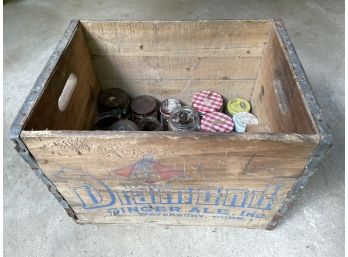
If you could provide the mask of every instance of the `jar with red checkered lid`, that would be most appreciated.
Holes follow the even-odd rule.
[[[233,121],[231,117],[223,113],[219,112],[212,112],[205,115],[204,115],[201,121],[201,130],[205,132],[231,132],[233,129],[234,125]]]
[[[208,113],[215,112],[221,112],[223,108],[223,98],[219,93],[212,91],[206,90],[202,90],[204,91],[197,92],[193,97],[192,102],[192,106],[197,109],[200,115],[204,115]]]

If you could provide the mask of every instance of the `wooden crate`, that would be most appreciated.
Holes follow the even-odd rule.
[[[18,151],[43,181],[73,219],[78,223],[149,223],[173,225],[216,225],[271,229],[275,227],[289,206],[332,144],[332,139],[302,67],[281,20],[263,20],[145,21],[72,21],[29,95],[12,126],[10,136],[15,143]],[[144,94],[152,95],[160,100],[174,96],[189,104],[194,93],[203,89],[209,89],[219,92],[226,98],[242,97],[251,101],[253,113],[259,118],[260,125],[254,128],[254,132],[243,133],[163,132],[118,132],[90,130],[97,110],[97,97],[101,89],[121,87],[133,97]],[[76,74],[77,84],[66,110],[60,112],[58,100],[71,72]]]

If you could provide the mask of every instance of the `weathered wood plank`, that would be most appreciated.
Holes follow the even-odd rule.
[[[156,56],[161,57],[165,56],[182,57],[230,57],[239,58],[262,57],[264,45],[260,46],[240,47],[227,46],[223,48],[211,47],[201,48],[197,48],[193,46],[191,48],[183,49],[177,49],[173,48],[167,49],[145,49],[143,45],[138,46],[139,49],[120,49],[117,44],[108,41],[104,43],[107,44],[107,49],[104,45],[99,47],[100,49],[92,45],[90,46],[91,50],[94,54],[91,55],[94,57],[99,57],[111,55],[123,56],[127,57],[142,56]]]
[[[108,21],[82,21],[82,25],[84,29],[90,49],[93,55],[121,54],[125,52],[130,52],[141,55],[143,51],[177,51],[188,50],[194,52],[201,49],[226,49],[244,47],[263,47],[266,41],[268,30],[270,25],[268,21],[236,21],[213,20],[209,21]]]
[[[220,80],[237,79],[256,79],[257,74],[261,59],[260,57],[244,58],[207,57],[161,56],[131,56],[133,57],[123,56],[94,56],[92,60],[94,65],[97,76],[99,80],[104,79],[156,79],[160,80],[165,79],[216,79]]]
[[[305,72],[298,57],[295,49],[288,35],[284,24],[281,19],[274,19],[273,28],[275,31],[283,52],[290,68],[298,84],[302,100],[309,115],[314,125],[315,130],[318,134],[320,139],[317,147],[310,158],[308,160],[306,168],[289,192],[286,199],[273,217],[271,221],[266,228],[270,230],[275,228],[281,220],[285,213],[308,182],[310,177],[314,174],[321,160],[323,159],[333,146],[333,138],[325,119],[325,118],[313,93]]]
[[[110,79],[112,80],[100,79],[99,83],[102,89],[115,88],[122,88],[133,98],[142,95],[150,95],[161,101],[169,97],[174,97],[191,106],[193,94],[202,90],[212,90],[220,93],[227,99],[232,99],[237,97],[241,97],[245,99],[250,99],[251,97],[254,86],[254,80],[184,80],[186,79],[178,80],[118,80]]]
[[[141,161],[144,157],[149,156],[165,166],[185,172],[192,172],[191,180],[218,179],[218,174],[224,179],[237,176],[294,177],[299,176],[305,167],[306,161],[317,145],[319,139],[315,136],[304,138],[288,135],[283,142],[266,139],[261,136],[258,140],[255,135],[240,135],[235,133],[230,135],[205,134],[200,132],[178,135],[166,132],[156,133],[156,138],[152,132],[120,133],[112,133],[98,131],[81,133],[46,131],[22,131],[22,138],[31,151],[37,161],[48,175],[64,167],[74,169],[85,169],[86,164],[98,177],[98,171],[106,176],[110,172]],[[102,164],[97,161],[103,159]]]
[[[268,181],[253,180],[246,181],[240,180],[228,183],[228,186],[181,185],[181,187],[164,187],[160,185],[150,185],[147,189],[143,187],[127,187],[113,186],[112,181],[90,180],[84,180],[87,176],[81,175],[79,183],[75,183],[73,188],[69,185],[59,184],[59,188],[65,195],[75,210],[79,223],[135,223],[144,222],[156,224],[179,225],[228,225],[253,228],[264,228],[268,223],[285,198],[287,192],[296,179],[287,179]]]

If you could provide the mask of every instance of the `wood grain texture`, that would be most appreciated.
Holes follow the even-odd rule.
[[[46,84],[45,89],[35,107],[32,111],[24,128],[28,130],[34,129],[36,130],[53,129],[82,130],[91,128],[92,120],[96,112],[96,104],[99,88],[91,61],[89,51],[85,41],[83,31],[79,24],[68,46],[64,51],[59,60],[55,68]],[[58,107],[58,100],[63,90],[65,84],[69,76],[73,71],[77,76],[77,84],[66,110],[62,112]]]
[[[106,55],[110,54],[123,55],[130,52],[132,56],[137,55],[142,55],[147,52],[185,52],[198,53],[203,50],[208,54],[211,50],[221,52],[222,49],[226,49],[226,54],[233,49],[247,48],[252,53],[254,47],[264,46],[266,39],[270,23],[266,20],[262,21],[224,20],[212,20],[208,21],[81,21],[92,55]]]
[[[159,161],[174,168],[192,170],[199,169],[199,176],[209,180],[219,175],[223,178],[234,176],[282,177],[286,176],[295,177],[302,173],[307,159],[316,147],[318,140],[317,136],[312,136],[303,138],[289,135],[284,142],[263,139],[262,136],[233,134],[220,136],[213,133],[193,133],[177,135],[168,132],[148,133],[141,132],[131,133],[107,133],[100,131],[82,133],[46,131],[30,132],[22,131],[22,138],[31,151],[37,161],[48,174],[64,166],[76,169],[85,168],[80,165],[86,165],[97,172],[106,170],[119,168],[142,159],[146,155],[154,156]],[[103,157],[103,164],[97,162]]]
[[[98,81],[103,89],[114,88],[119,88],[123,89],[133,98],[142,95],[150,95],[161,101],[169,97],[174,97],[191,106],[193,95],[197,92],[204,90],[212,90],[218,92],[224,96],[225,100],[240,97],[247,99],[251,99],[252,92],[254,87],[254,80],[183,80],[179,79],[175,80],[156,80],[158,79],[150,80],[126,80],[104,79]]]
[[[137,213],[130,213],[120,216],[113,213],[112,208],[123,208],[121,203],[112,203],[110,194],[127,194],[131,192],[139,194],[149,194],[160,189],[166,192],[171,190],[177,194],[181,190],[212,190],[212,196],[218,188],[234,190],[238,188],[236,198],[246,197],[247,201],[254,201],[251,192],[262,191],[269,187],[280,187],[277,198],[272,201],[272,208],[268,210],[254,209],[245,204],[239,208],[224,207],[222,202],[214,206],[210,211],[227,208],[239,217],[242,211],[256,211],[263,218],[235,220],[231,218],[230,223],[216,217],[211,213],[201,214],[210,225],[230,225],[252,227],[265,227],[293,184],[303,171],[308,158],[317,145],[318,138],[314,136],[274,135],[268,137],[261,134],[205,134],[201,132],[182,134],[163,132],[154,134],[149,132],[123,133],[100,131],[83,132],[35,131],[23,131],[21,136],[41,168],[71,205],[80,222],[92,223],[97,222],[103,223],[142,222],[152,221],[161,224],[203,224],[201,219],[172,219],[168,221],[166,216],[153,217],[141,216]],[[190,203],[183,205],[182,201],[174,200],[180,204],[180,212],[189,215],[192,208],[208,208],[212,203]],[[172,206],[153,199],[160,199],[155,192],[151,199],[154,207]],[[84,205],[88,202],[93,205],[92,210]],[[248,196],[242,192],[249,190]],[[259,201],[266,201],[266,196]],[[126,204],[127,209],[132,204]]]
[[[266,21],[245,21],[218,20],[214,21],[198,21],[146,22],[142,21],[126,22],[104,22],[82,21],[83,26],[98,80],[102,88],[117,87],[128,88],[131,95],[146,94],[150,93],[161,100],[170,96],[180,96],[184,102],[190,103],[193,92],[205,89],[212,89],[221,93],[227,98],[232,97],[244,97],[250,100],[251,90],[250,83],[254,83],[257,75],[270,24]],[[245,81],[246,87],[240,88],[240,81]],[[115,81],[122,84],[109,83]],[[132,89],[136,86],[137,93]]]
[[[311,115],[304,100],[297,80],[284,53],[285,50],[281,47],[273,26],[270,31],[268,40],[261,65],[256,82],[251,102],[254,112],[262,124],[267,124],[273,133],[281,132],[286,133],[298,133],[307,134],[316,133],[316,127],[313,122]]]
[[[282,19],[274,19],[274,28],[278,39],[286,59],[298,83],[300,92],[307,111],[310,113],[310,117],[315,125],[315,130],[319,135],[319,144],[309,159],[305,170],[289,192],[282,205],[267,226],[269,230],[273,229],[280,223],[289,207],[293,204],[294,201],[308,182],[310,177],[315,173],[320,162],[327,154],[333,146],[333,138],[327,123],[319,105],[312,91],[311,86],[294,47],[290,39]]]
[[[71,190],[70,184],[59,183],[58,188],[64,193],[76,212],[78,223],[138,223],[173,225],[199,225],[222,226],[233,226],[253,228],[264,228],[274,214],[274,210],[278,208],[283,200],[295,179],[286,179],[263,182],[255,180],[251,181],[240,180],[217,187],[197,186],[189,186],[183,185],[179,187],[151,186],[150,190],[135,186],[131,188],[113,185],[111,180],[104,182],[116,197],[115,203],[105,207],[88,209],[91,205],[87,202],[89,198],[84,190],[85,185],[94,185],[94,193],[98,192],[104,200],[98,204],[110,204],[110,194],[103,187],[98,188],[98,181],[86,179],[86,175],[80,175],[80,183],[75,185],[75,190]],[[85,209],[81,205],[81,198],[85,201]],[[276,195],[272,195],[277,190]],[[207,196],[211,198],[206,200]]]
[[[264,45],[258,46],[242,47],[234,46],[236,47],[231,46],[222,48],[216,47],[207,47],[197,48],[193,47],[185,49],[177,49],[173,48],[169,49],[147,49],[141,44],[138,46],[139,50],[125,49],[118,49],[116,44],[112,44],[111,42],[106,43],[111,46],[113,45],[113,48],[103,52],[103,50],[93,50],[93,46],[90,46],[94,52],[93,57],[111,56],[115,55],[118,56],[137,57],[156,56],[161,57],[165,56],[170,57],[198,57],[196,56],[205,57],[219,57],[242,58],[253,58],[262,57]]]
[[[123,56],[110,55],[99,57],[93,57],[93,63],[99,80],[104,79],[177,79],[213,79],[224,80],[233,79],[256,79],[258,69],[260,64],[261,58],[257,57],[243,58],[209,57],[163,56]]]

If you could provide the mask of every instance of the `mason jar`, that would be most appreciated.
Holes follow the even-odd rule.
[[[208,113],[215,112],[222,112],[223,108],[223,99],[222,95],[216,92],[208,90],[205,90],[195,93],[192,99],[192,106],[197,109],[198,112],[201,117],[206,114]]]
[[[116,131],[138,131],[139,129],[137,125],[132,121],[124,119],[122,120],[120,120],[112,124],[109,128],[109,130]]]
[[[196,131],[200,130],[200,122],[199,115],[196,109],[192,107],[188,106],[180,106],[182,107],[178,107],[171,112],[168,123],[170,132],[171,131]]]
[[[155,98],[147,95],[143,95],[137,97],[132,100],[130,105],[131,113],[131,117],[134,122],[138,125],[141,119],[147,117],[153,117],[157,119],[157,102]]]
[[[162,129],[161,123],[155,118],[153,117],[145,117],[140,120],[138,124],[139,130],[144,131],[161,131]]]
[[[160,117],[162,128],[165,131],[169,130],[169,128],[168,124],[170,115],[172,111],[178,107],[182,106],[181,105],[180,101],[174,98],[168,98],[161,102],[160,109],[160,111],[161,117]]]
[[[109,111],[119,111],[121,114],[123,118],[129,118],[129,109],[130,99],[127,93],[123,90],[119,88],[109,88],[111,89],[104,90],[100,93],[98,98],[99,106],[99,110],[100,112]]]
[[[114,123],[120,120],[122,115],[121,116],[121,112],[119,110],[115,110],[113,111],[109,111],[100,113],[95,117],[93,122],[93,126],[95,130],[106,130]]]

